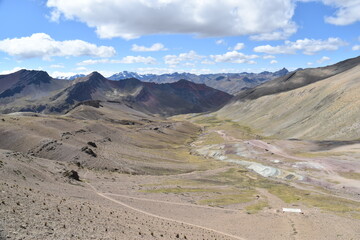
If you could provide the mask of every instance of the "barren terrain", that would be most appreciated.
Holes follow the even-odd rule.
[[[359,147],[357,143],[332,144],[307,141],[283,140],[266,138],[248,128],[231,121],[223,121],[206,115],[187,115],[166,119],[147,115],[117,104],[105,103],[102,107],[80,106],[63,116],[55,116],[23,113],[19,114],[2,115],[0,119],[0,161],[0,199],[1,209],[0,236],[4,239],[356,239],[360,238],[359,173],[353,170],[358,169]],[[299,208],[303,213],[285,213],[282,208]],[[71,170],[78,172],[80,182]]]

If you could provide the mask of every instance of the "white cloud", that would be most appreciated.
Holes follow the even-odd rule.
[[[52,57],[84,56],[106,57],[110,57],[115,55],[116,51],[113,47],[103,46],[99,46],[81,40],[77,40],[57,41],[53,39],[48,35],[44,33],[33,33],[30,37],[26,37],[0,40],[0,51],[6,52],[7,54],[23,59],[35,58],[39,57],[48,60]]]
[[[226,43],[224,39],[218,39],[220,40],[216,40],[215,43],[218,45],[225,45]]]
[[[171,68],[136,68],[135,71],[140,74],[158,74],[158,75],[162,74],[171,73],[175,72],[175,69]]]
[[[216,63],[208,59],[206,59],[204,60],[200,63],[205,64],[212,65]]]
[[[256,55],[246,55],[242,53],[235,51],[230,51],[232,52],[228,52],[222,55],[210,55],[210,56],[215,62],[219,62],[238,63],[244,63],[255,64],[256,62],[252,60],[258,58],[258,56]]]
[[[10,70],[4,70],[0,72],[0,75],[5,75],[13,73],[18,71],[25,68],[17,67],[16,67]]]
[[[85,60],[81,62],[77,63],[77,65],[83,66],[87,65],[102,64],[106,63],[107,64],[130,64],[137,63],[152,64],[156,64],[156,59],[152,57],[134,56],[127,56],[119,60],[109,59],[98,59],[94,60],[94,59]]]
[[[240,1],[234,0],[156,0],[149,1],[141,0],[113,0],[101,1],[101,5],[98,0],[77,1],[71,0],[48,0],[46,5],[54,11],[54,16],[58,16],[56,12],[60,12],[65,19],[76,20],[86,23],[90,27],[94,27],[98,35],[102,38],[107,38],[120,37],[126,39],[133,39],[144,35],[173,33],[178,34],[194,34],[201,37],[218,36],[230,36],[249,35],[270,34],[274,32],[284,33],[288,33],[290,29],[294,29],[295,23],[291,20],[294,14],[295,4],[294,0],[274,0],[270,1],[258,0],[244,0]],[[276,36],[271,36],[272,39],[283,37],[281,33]],[[58,20],[60,16],[53,18]]]
[[[237,43],[234,48],[233,50],[238,51],[238,50],[242,50],[245,46],[245,44],[243,43]]]
[[[276,60],[272,60],[271,59],[270,64],[277,64],[279,62]]]
[[[287,27],[284,28],[279,31],[277,31],[266,33],[259,34],[250,36],[251,41],[252,40],[259,41],[267,41],[278,40],[282,40],[286,39],[295,33],[296,33],[298,27],[297,26],[295,23],[289,23]]]
[[[331,16],[325,17],[325,21],[332,24],[337,25],[347,25],[360,21],[360,1],[358,0],[322,0],[323,3],[334,7],[338,9],[336,11],[334,16]]]
[[[336,10],[334,16],[326,16],[325,19],[326,22],[331,24],[338,25],[347,25],[360,21],[360,14],[359,16],[360,8],[360,1],[358,0],[295,0],[298,2],[316,2],[320,1],[324,4],[335,8]]]
[[[263,56],[263,59],[275,59],[276,57],[272,55],[267,55]]]
[[[85,67],[77,67],[76,70],[79,71],[87,71],[89,70]]]
[[[51,10],[50,16],[47,17],[49,18],[51,22],[54,22],[59,23],[60,17],[61,17],[61,13],[59,11],[56,10],[52,11]]]
[[[65,67],[61,64],[54,64],[49,66],[51,67],[49,68],[63,68]]]
[[[360,50],[360,45],[354,45],[352,48],[353,51],[357,51]]]
[[[140,46],[136,44],[134,44],[133,43],[132,48],[131,50],[137,52],[149,52],[160,51],[164,51],[168,50],[163,44],[159,43],[156,43],[149,47],[141,46]]]
[[[330,61],[328,60],[332,59],[326,56],[323,56],[321,59],[317,60],[317,63],[321,64],[326,61]]]
[[[314,64],[312,62],[308,62],[307,64],[308,66],[312,66]]]
[[[165,64],[172,65],[170,66],[175,66],[185,61],[196,61],[201,59],[205,57],[199,55],[194,51],[192,50],[187,53],[182,53],[178,55],[168,55],[164,56],[164,57]]]
[[[154,64],[156,64],[156,59],[152,57],[134,56],[126,56],[120,60],[120,63],[130,64],[135,63]]]
[[[77,65],[91,65],[103,63],[109,63],[110,60],[108,59],[99,59],[101,60],[87,59],[89,60],[85,60],[81,62],[77,63]]]
[[[321,40],[309,39],[305,38],[305,39],[294,41],[296,42],[286,41],[285,40],[285,44],[276,46],[266,45],[255,47],[254,50],[256,52],[260,52],[270,54],[294,54],[298,51],[302,51],[305,55],[312,55],[320,51],[326,50],[330,51],[331,50],[335,50],[339,49],[339,47],[347,45],[347,43],[339,38],[329,38],[326,40]]]

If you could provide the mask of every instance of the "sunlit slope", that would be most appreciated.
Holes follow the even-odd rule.
[[[230,103],[216,113],[220,118],[232,119],[246,125],[261,131],[266,135],[287,138],[299,138],[319,140],[329,139],[332,140],[352,140],[360,138],[360,64],[350,69],[328,78],[290,91],[282,92],[276,94],[266,95],[252,100],[248,98],[240,98]]]

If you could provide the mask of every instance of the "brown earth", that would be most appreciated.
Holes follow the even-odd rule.
[[[220,161],[211,157],[199,155],[196,150],[201,147],[213,145],[217,135],[221,144],[228,146],[246,141],[254,144],[253,148],[249,148],[247,160],[252,161],[255,155],[262,158],[265,151],[251,133],[241,128],[229,128],[229,122],[223,122],[216,127],[194,121],[163,119],[138,112],[125,106],[108,103],[99,108],[82,105],[63,116],[36,115],[25,113],[0,116],[0,178],[0,235],[10,239],[294,239],[360,239],[359,223],[360,203],[345,192],[322,188],[315,184],[292,180],[265,178],[236,164]],[[290,162],[297,160],[287,158],[299,154],[279,147],[280,142],[275,141],[270,144],[280,150],[273,155],[289,154],[281,157]],[[282,213],[282,207],[302,208],[303,214]],[[348,152],[350,146],[344,145],[335,151]],[[80,182],[73,179],[71,170],[79,174]],[[304,152],[313,143],[303,143]],[[89,154],[88,148],[97,155]]]

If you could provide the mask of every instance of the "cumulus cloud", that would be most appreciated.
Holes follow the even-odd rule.
[[[127,56],[119,60],[111,59],[93,59],[85,60],[81,62],[80,61],[77,65],[83,66],[87,65],[102,64],[106,63],[107,64],[130,64],[137,63],[152,64],[156,64],[156,59],[152,57],[134,56]]]
[[[155,74],[159,75],[164,74],[171,73],[175,72],[175,69],[171,68],[166,68],[149,67],[145,68],[136,68],[135,71],[140,74]]]
[[[262,59],[272,59],[277,58],[275,56],[271,55],[266,55],[262,57],[264,58]]]
[[[276,60],[272,60],[271,59],[270,64],[277,64],[279,62]]]
[[[347,43],[339,38],[329,38],[326,40],[321,40],[309,39],[305,38],[305,39],[298,40],[294,42],[289,41],[285,41],[285,44],[276,46],[266,45],[255,47],[253,51],[270,54],[294,54],[298,51],[302,51],[305,55],[312,55],[319,51],[328,50],[336,50],[343,46],[347,45]]]
[[[206,59],[204,60],[200,63],[205,64],[212,65],[216,63],[208,59]]]
[[[52,11],[48,17],[52,23],[53,22],[59,23],[60,18],[61,14],[59,11],[55,10],[53,11]]]
[[[86,71],[89,70],[85,67],[77,67],[76,70],[79,71]]]
[[[60,64],[54,64],[49,66],[51,67],[49,68],[64,68],[64,65]]]
[[[141,46],[140,46],[136,44],[134,44],[133,43],[132,48],[131,50],[137,52],[151,52],[160,51],[164,51],[168,50],[163,44],[159,43],[156,43],[149,47]]]
[[[127,56],[120,60],[120,63],[130,64],[137,63],[152,64],[156,64],[156,59],[152,57],[134,56]]]
[[[17,67],[16,67],[10,70],[6,70],[0,71],[0,75],[4,75],[13,73],[18,71],[25,68]]]
[[[215,43],[218,45],[225,45],[226,43],[224,39],[218,39],[220,40],[216,40]]]
[[[353,51],[357,51],[360,50],[360,45],[354,45],[352,48]]]
[[[258,56],[256,55],[246,55],[242,53],[235,51],[231,51],[221,55],[210,55],[210,56],[215,62],[219,62],[238,63],[244,63],[255,64],[256,62],[252,60],[258,58]]]
[[[330,61],[328,60],[332,59],[326,56],[323,56],[321,59],[317,60],[317,63],[321,64],[326,61]]]
[[[175,66],[181,63],[182,62],[186,62],[199,60],[205,57],[200,55],[199,55],[194,51],[192,50],[187,53],[182,53],[178,55],[168,55],[164,56],[164,58],[165,64],[172,65],[170,66]]]
[[[77,40],[57,41],[53,39],[48,35],[44,33],[33,33],[30,37],[26,37],[0,40],[0,51],[6,52],[9,55],[17,57],[21,59],[38,58],[42,58],[48,61],[52,57],[84,56],[106,57],[110,57],[115,55],[116,51],[113,47],[103,46],[99,46],[81,40]]]
[[[71,0],[47,0],[47,6],[52,9],[55,21],[62,16],[66,19],[77,20],[85,23],[89,26],[95,28],[98,35],[102,38],[107,38],[120,37],[126,39],[133,39],[144,35],[173,33],[178,34],[195,34],[200,37],[221,36],[258,35],[264,38],[283,38],[283,32],[288,33],[292,31],[296,31],[296,26],[292,19],[294,14],[295,4],[295,0],[274,0],[270,1],[258,0],[244,0],[240,1],[230,0],[155,0],[151,1],[139,0],[113,0],[101,1],[100,5],[98,0],[77,1]],[[274,35],[268,36],[260,34],[270,34],[274,32],[280,32]]]
[[[234,48],[233,50],[237,51],[242,49],[246,46],[245,45],[244,43],[237,43]]]
[[[326,16],[325,19],[326,22],[331,24],[338,25],[347,25],[360,21],[360,14],[359,16],[360,8],[360,1],[358,0],[295,0],[298,2],[315,2],[320,1],[324,4],[332,7],[336,9],[336,10],[333,16]]]
[[[358,0],[322,0],[323,3],[334,7],[338,10],[336,11],[334,16],[329,16],[325,17],[325,21],[332,24],[337,25],[347,25],[360,21],[360,1]]]
[[[296,33],[298,27],[297,26],[295,23],[290,23],[284,28],[280,30],[272,32],[267,33],[263,33],[255,35],[250,36],[251,41],[252,40],[259,41],[267,41],[278,40],[282,40],[286,39],[295,33]]]

